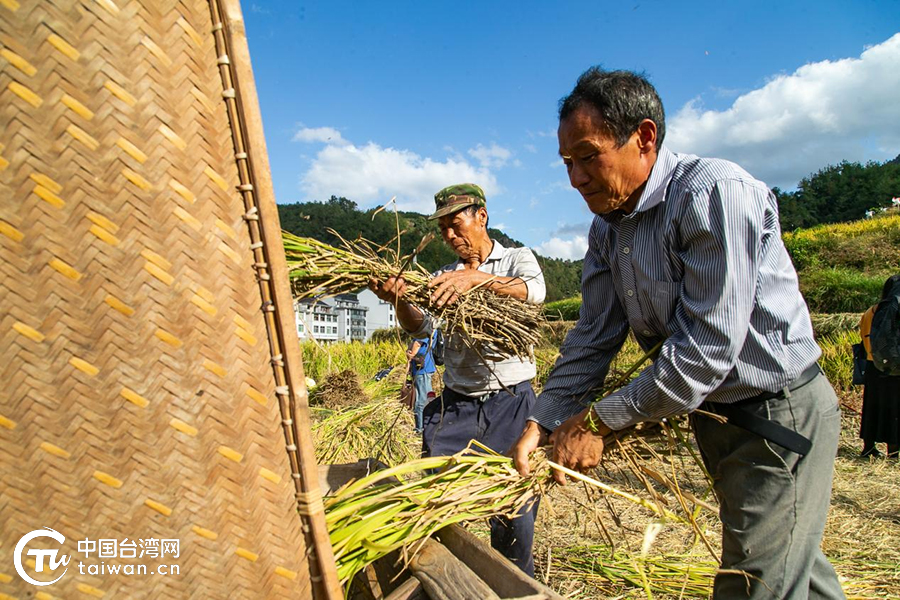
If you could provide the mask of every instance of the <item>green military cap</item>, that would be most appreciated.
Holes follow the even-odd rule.
[[[452,214],[469,206],[486,206],[486,200],[483,190],[477,185],[470,183],[465,183],[449,186],[441,190],[434,196],[436,208],[435,213],[430,216],[429,220],[437,219],[443,216]]]

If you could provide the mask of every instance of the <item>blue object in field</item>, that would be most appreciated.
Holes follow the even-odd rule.
[[[385,369],[383,369],[376,374],[373,378],[374,381],[379,381],[386,377],[391,371],[392,371],[393,367],[389,367]]]

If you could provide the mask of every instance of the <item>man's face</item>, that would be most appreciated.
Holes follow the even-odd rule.
[[[614,137],[604,128],[602,117],[597,109],[589,105],[582,105],[561,122],[558,131],[559,153],[566,165],[571,185],[579,191],[592,212],[599,215],[606,214],[618,209],[628,212],[634,209],[640,196],[640,191],[650,174],[641,152],[638,133],[634,133],[625,145],[617,147]]]
[[[485,233],[485,226],[487,215],[486,208],[479,207],[473,216],[467,209],[438,218],[438,224],[443,239],[463,261],[477,255],[478,242]]]

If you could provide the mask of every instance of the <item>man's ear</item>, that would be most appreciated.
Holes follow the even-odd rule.
[[[486,228],[486,224],[488,219],[488,214],[486,208],[482,206],[483,207],[479,207],[477,214],[478,218],[478,222]]]
[[[657,126],[655,122],[649,119],[644,119],[639,125],[637,129],[637,141],[642,154],[657,151]]]

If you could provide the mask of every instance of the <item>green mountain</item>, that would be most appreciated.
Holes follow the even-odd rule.
[[[413,212],[395,212],[386,210],[376,213],[375,209],[361,211],[353,201],[344,198],[332,196],[327,202],[312,202],[277,205],[282,228],[298,236],[311,237],[333,245],[340,244],[339,238],[326,230],[332,229],[345,239],[363,238],[396,249],[398,227],[401,232],[400,241],[400,254],[410,254],[428,233],[434,233],[436,238],[420,252],[417,259],[422,266],[431,271],[456,260],[456,255],[441,239],[436,223],[427,220],[427,216]],[[543,269],[547,286],[547,302],[573,296],[579,293],[582,261],[571,261],[545,257],[535,254]],[[522,247],[522,243],[509,237],[500,230],[489,228],[489,236],[508,247]]]
[[[811,227],[817,225],[844,222],[863,218],[869,210],[876,211],[891,206],[891,198],[900,196],[900,155],[892,160],[883,163],[871,162],[864,164],[844,161],[839,164],[826,167],[800,181],[796,191],[784,192],[777,188],[773,190],[778,198],[782,231]]]

